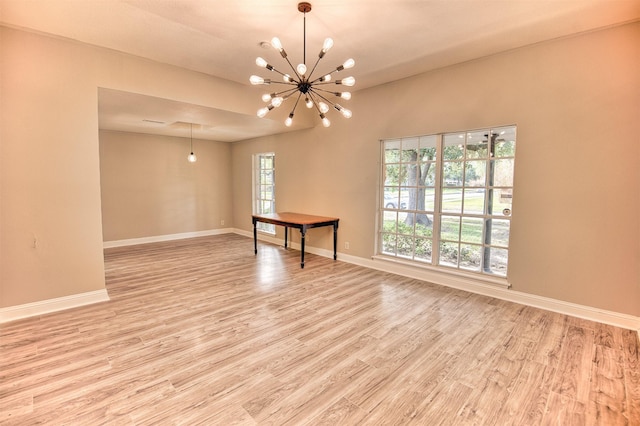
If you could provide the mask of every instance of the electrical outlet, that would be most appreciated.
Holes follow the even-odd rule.
[[[220,226],[224,226],[225,222],[224,220],[221,220],[220,224],[222,225]]]
[[[344,244],[344,248],[347,250],[351,249],[350,248],[350,244],[349,242],[345,242]]]

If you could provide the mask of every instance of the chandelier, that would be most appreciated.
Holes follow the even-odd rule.
[[[287,62],[292,71],[291,75],[278,70],[261,57],[256,58],[256,65],[281,75],[282,80],[276,80],[266,79],[256,75],[250,77],[251,84],[258,85],[280,84],[288,87],[283,90],[262,95],[262,100],[268,104],[257,112],[258,117],[262,118],[271,110],[280,106],[291,97],[295,97],[295,102],[291,111],[285,121],[285,126],[291,126],[296,108],[300,101],[304,96],[304,102],[307,108],[316,109],[325,127],[330,127],[330,122],[326,115],[332,106],[346,118],[350,118],[353,114],[350,110],[329,100],[328,97],[334,96],[346,100],[351,99],[351,93],[347,91],[332,91],[325,87],[330,84],[334,84],[342,86],[354,86],[355,78],[351,76],[336,80],[332,83],[332,74],[353,67],[355,63],[354,59],[349,59],[334,69],[316,78],[312,78],[319,62],[333,45],[333,41],[330,37],[325,39],[317,60],[309,72],[306,63],[306,13],[311,11],[311,3],[301,1],[298,5],[298,11],[303,13],[303,62],[294,67],[290,61],[279,39],[275,37],[271,40],[271,44]]]

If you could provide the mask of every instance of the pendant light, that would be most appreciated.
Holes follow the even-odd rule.
[[[192,131],[193,123],[190,123],[190,145],[191,151],[187,158],[190,163],[195,163],[197,159],[197,158],[193,151],[193,138]]]

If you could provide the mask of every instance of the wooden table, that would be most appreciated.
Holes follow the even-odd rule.
[[[311,228],[327,226],[333,226],[334,236],[333,247],[334,245],[334,261],[337,257],[337,231],[339,219],[338,218],[318,216],[297,213],[286,212],[282,213],[278,213],[255,215],[252,216],[254,241],[254,250],[257,255],[257,222],[261,222],[268,223],[285,227],[285,242],[284,247],[287,248],[288,240],[288,227],[299,229],[301,234],[301,268],[304,268],[305,235],[307,230]]]

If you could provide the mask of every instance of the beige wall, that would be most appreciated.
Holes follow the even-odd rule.
[[[251,230],[251,154],[275,150],[277,157],[277,208],[340,216],[340,241],[350,241],[349,255],[368,258],[373,254],[380,138],[518,124],[518,140],[512,242],[509,278],[515,290],[640,317],[640,231],[638,217],[640,202],[640,87],[640,23],[534,46],[356,92],[350,104],[355,114],[349,122],[333,114],[331,129],[320,128],[233,144],[231,150],[232,221],[224,226]],[[104,288],[97,107],[98,86],[253,114],[259,93],[252,88],[109,51],[8,29],[1,29],[0,75],[0,308]],[[330,237],[325,228],[309,234],[310,245],[330,249]],[[167,228],[186,233],[190,225],[173,223]],[[115,238],[132,238],[131,230],[120,230]]]
[[[278,209],[339,216],[340,220],[339,240],[351,242],[349,251],[340,243],[339,252],[368,259],[373,255],[376,206],[376,188],[379,171],[379,139],[515,124],[518,128],[509,280],[513,290],[637,316],[640,311],[640,24],[635,24],[542,44],[443,69],[355,93],[350,104],[355,114],[349,122],[334,114],[331,129],[317,128],[308,132],[242,142],[232,146],[234,194],[234,214],[236,226],[249,231],[250,197],[250,154],[270,149],[276,153],[276,201]],[[328,234],[310,232],[311,244],[330,250]]]
[[[102,205],[102,229],[104,241],[111,241],[211,230],[230,226],[232,221],[231,172],[230,144],[226,143],[194,139],[194,151],[197,156],[197,162],[189,163],[186,158],[190,151],[190,140],[186,138],[108,131],[100,131],[100,162]]]
[[[255,93],[250,87],[138,58],[65,40],[57,39],[0,27],[0,308],[91,292],[105,289],[100,186],[98,115],[98,88],[104,87],[216,108],[226,108],[238,113],[255,114]],[[200,220],[196,227],[209,226]]]

